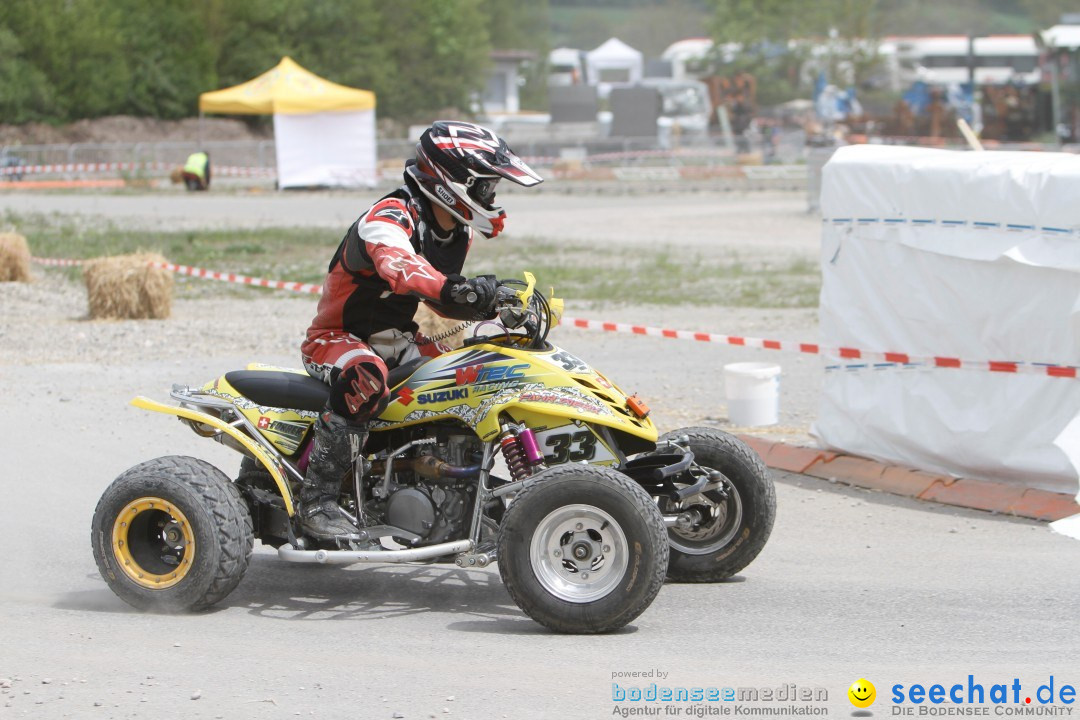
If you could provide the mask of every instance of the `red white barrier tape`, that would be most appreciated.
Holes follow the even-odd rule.
[[[562,324],[580,329],[667,338],[837,357],[847,360],[863,360],[867,363],[848,365],[853,369],[876,367],[924,367],[958,369],[973,369],[993,372],[1034,374],[1062,378],[1080,379],[1080,367],[1064,365],[1005,361],[974,361],[942,356],[916,356],[905,353],[868,351],[847,347],[824,346],[819,344],[659,328],[640,325],[599,321],[573,317],[562,317]],[[239,284],[318,295],[322,292],[322,285],[270,280],[168,263],[150,263],[150,265],[185,275]],[[77,266],[84,262],[79,260],[32,258],[35,263],[56,266]],[[837,369],[837,365],[827,369]]]
[[[758,338],[657,328],[639,325],[605,322],[569,317],[563,317],[563,324],[585,329],[696,341],[839,357],[845,359],[859,359],[874,363],[891,364],[898,366],[922,366],[938,368],[971,369],[1009,373],[1025,373],[1076,379],[1080,376],[1080,367],[1037,363],[963,360],[959,358],[932,356],[917,356],[895,352],[877,352],[845,347],[834,347],[791,341],[770,340]]]
[[[166,170],[178,166],[173,164],[158,162],[133,163],[127,162],[115,162],[113,163],[80,163],[16,166],[0,168],[0,176],[36,174],[85,173],[95,173],[148,170]],[[276,169],[263,167],[222,166],[212,166],[212,175],[235,177],[276,177]]]
[[[285,290],[310,294],[321,294],[323,288],[319,285],[262,279],[231,273],[224,273],[198,268],[167,263],[150,263],[153,267],[158,267],[181,274],[202,278],[211,279],[239,284]]]
[[[571,162],[579,161],[585,163],[614,161],[630,159],[655,158],[682,158],[727,157],[731,156],[730,151],[708,148],[677,148],[673,149],[641,150],[618,151],[564,158],[556,156],[529,156],[521,158],[528,164],[543,165],[550,165],[563,160]]]
[[[16,166],[0,168],[0,175],[48,174],[53,173],[89,173],[152,169],[164,169],[170,166],[164,163],[151,162],[145,163],[116,162],[112,163],[85,163],[55,164],[24,166]]]
[[[49,266],[58,266],[62,267],[71,266],[80,266],[85,262],[82,260],[60,259],[56,258],[44,258],[32,257],[31,261],[37,264]]]
[[[277,174],[275,168],[263,167],[221,166],[222,167],[215,166],[211,168],[211,177],[215,176],[242,177],[255,177],[274,178]]]

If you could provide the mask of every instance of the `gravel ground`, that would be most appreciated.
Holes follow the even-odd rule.
[[[181,294],[168,321],[88,322],[84,289],[56,271],[39,269],[32,285],[0,284],[0,433],[11,467],[0,475],[0,521],[9,543],[0,557],[0,718],[408,718],[537,718],[593,720],[612,716],[611,684],[617,672],[659,670],[672,686],[824,687],[830,717],[846,717],[852,710],[843,692],[862,676],[878,684],[877,716],[888,715],[888,688],[894,683],[962,682],[969,672],[985,685],[1018,677],[1029,691],[1053,676],[1075,685],[1078,659],[1076,544],[1037,523],[864,491],[786,473],[775,473],[779,509],[775,529],[762,555],[740,575],[719,585],[666,584],[653,606],[622,632],[597,638],[547,634],[514,606],[492,567],[481,571],[438,566],[300,567],[282,563],[269,548],[258,547],[245,579],[233,594],[208,613],[172,616],[135,613],[108,590],[93,563],[87,533],[96,500],[114,476],[137,462],[166,454],[194,454],[233,474],[240,456],[170,421],[125,405],[138,392],[164,401],[171,383],[200,383],[252,360],[297,366],[299,340],[314,311],[315,298],[268,292],[244,298]],[[615,249],[684,240],[700,251],[754,245],[783,257],[816,252],[818,221],[803,214],[803,197],[701,196],[694,198],[567,198],[524,203],[516,221],[545,228],[544,237],[608,240]],[[650,401],[661,428],[726,421],[720,368],[727,362],[770,359],[783,367],[780,431],[800,437],[813,414],[823,376],[819,357],[560,328],[551,338]],[[255,228],[312,213],[335,212],[334,233],[367,199],[334,195],[245,197],[5,195],[0,210],[89,213],[115,223],[221,223]],[[567,313],[592,318],[778,339],[817,340],[816,311],[570,304]]]
[[[252,298],[199,297],[199,287],[211,281],[185,279],[169,321],[87,322],[85,294],[80,286],[64,282],[56,271],[38,269],[39,282],[29,285],[0,285],[0,364],[85,362],[88,358],[103,363],[173,360],[183,376],[183,368],[219,356],[298,365],[298,344],[314,312],[314,298],[265,293]],[[532,236],[567,242],[594,241],[599,252],[633,252],[635,248],[670,248],[672,252],[689,251],[698,257],[727,256],[734,250],[779,261],[816,256],[821,220],[806,212],[805,194],[794,192],[712,193],[583,196],[514,192],[502,198],[509,211],[508,233],[494,242],[511,242]],[[780,426],[759,430],[776,436],[804,440],[817,403],[823,372],[817,357],[692,342],[629,336],[561,328],[551,338],[651,402],[658,424],[667,428],[702,422],[727,425],[721,366],[729,362],[766,361],[782,365]],[[303,193],[199,194],[165,192],[148,194],[13,193],[0,195],[0,211],[66,216],[128,228],[196,228],[322,227],[339,234],[377,195],[346,192]],[[816,310],[778,310],[714,307],[582,305],[567,297],[567,315],[736,335],[817,342]],[[202,382],[205,378],[161,378],[165,389],[173,382]],[[557,180],[542,187],[557,191]]]
[[[210,377],[191,377],[187,368],[209,366],[215,374],[232,370],[237,358],[299,367],[299,343],[315,309],[315,298],[264,293],[255,299],[231,298],[177,299],[169,320],[89,321],[83,286],[62,279],[56,271],[38,271],[38,281],[30,284],[0,283],[0,305],[5,309],[0,324],[0,365],[114,364],[170,362],[176,367],[175,375],[161,378],[160,388],[145,388],[146,394],[164,393],[174,382],[200,384]],[[782,365],[780,426],[750,430],[805,440],[821,384],[822,369],[819,358],[720,345],[557,328],[551,340],[585,359],[628,390],[647,398],[662,429],[705,423],[728,427],[721,369],[728,362],[769,361]],[[570,302],[566,314],[606,320],[781,339],[817,339],[815,310],[775,310],[640,306],[583,307]]]

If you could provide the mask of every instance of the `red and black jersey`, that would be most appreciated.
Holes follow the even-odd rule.
[[[330,330],[343,330],[366,341],[371,334],[391,328],[415,333],[414,315],[420,300],[430,302],[438,312],[441,294],[448,275],[459,275],[472,241],[472,230],[460,224],[445,239],[434,236],[434,223],[424,197],[407,184],[380,200],[350,226],[330,263],[317,313],[307,333],[308,337]]]

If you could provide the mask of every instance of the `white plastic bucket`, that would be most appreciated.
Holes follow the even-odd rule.
[[[726,394],[728,405],[728,419],[733,425],[746,427],[772,425],[779,423],[779,388],[781,368],[777,365],[761,362],[730,363],[723,367]]]

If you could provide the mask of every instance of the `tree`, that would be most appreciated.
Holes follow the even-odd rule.
[[[1075,13],[1080,12],[1080,8],[1074,0],[1018,0],[1020,6],[1032,19],[1034,24],[1040,29],[1046,29],[1058,23],[1062,15],[1069,13]]]
[[[721,66],[724,43],[738,43],[741,47],[736,60],[725,71],[745,70],[757,76],[759,101],[763,104],[772,104],[795,98],[799,93],[800,75],[815,46],[828,46],[830,50],[827,57],[816,61],[820,65],[827,66],[833,76],[841,63],[853,70],[855,83],[862,73],[872,66],[876,51],[873,41],[876,36],[876,0],[818,0],[809,4],[798,0],[713,0],[715,9],[712,28],[716,46],[713,63]]]
[[[451,3],[440,0],[400,0],[392,6],[383,6],[387,16],[383,39],[394,71],[376,91],[381,113],[409,122],[427,122],[440,112],[453,109],[459,112],[467,110],[474,95],[483,89],[491,46],[479,0],[461,0]]]
[[[54,90],[47,77],[26,58],[21,44],[15,34],[5,27],[0,26],[0,115],[6,122],[18,124],[52,118],[56,112]]]
[[[131,80],[127,87],[120,111],[126,114],[164,118],[189,117],[195,110],[199,93],[213,86],[216,80],[213,64],[213,53],[199,15],[193,6],[168,0],[112,0],[122,10],[121,55],[131,59]]]

